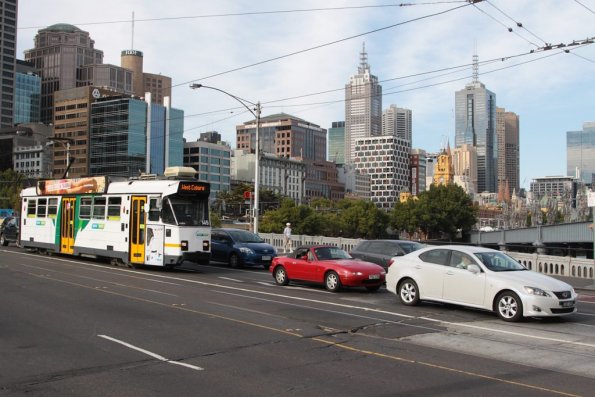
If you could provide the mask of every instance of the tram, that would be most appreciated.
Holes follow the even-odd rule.
[[[125,264],[131,267],[146,265],[172,268],[187,260],[203,264],[210,261],[211,231],[209,216],[209,202],[210,184],[198,181],[194,178],[196,170],[186,167],[174,167],[166,169],[163,177],[147,176],[114,182],[104,176],[38,181],[37,187],[25,188],[21,193],[21,218],[19,243],[21,247],[49,254],[57,253],[78,256],[109,258],[113,264]]]

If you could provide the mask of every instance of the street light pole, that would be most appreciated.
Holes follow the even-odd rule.
[[[233,98],[243,106],[256,118],[255,157],[254,195],[254,215],[253,233],[258,233],[259,223],[259,196],[260,174],[260,137],[259,139],[260,131],[260,124],[261,106],[260,102],[254,103],[236,96],[228,92],[218,88],[195,83],[194,83],[189,86],[193,89],[205,88],[215,90],[225,94]],[[252,110],[246,103],[247,103],[256,107]]]

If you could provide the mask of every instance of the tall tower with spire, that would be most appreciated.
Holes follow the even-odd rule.
[[[358,67],[358,73],[351,76],[349,82],[345,87],[345,163],[349,164],[354,162],[355,154],[355,145],[356,139],[373,136],[378,136],[382,134],[382,88],[378,83],[378,78],[371,74],[368,62],[368,56],[365,47],[365,43],[363,43],[360,55],[360,63]]]
[[[479,62],[476,52],[473,57],[473,81],[467,84],[464,89],[455,92],[455,147],[459,148],[465,145],[470,145],[476,148],[477,156],[477,192],[497,192],[498,160],[498,151],[496,129],[496,95],[487,89],[484,84],[479,81]]]

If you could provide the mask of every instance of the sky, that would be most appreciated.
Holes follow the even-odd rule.
[[[595,121],[595,44],[568,47],[570,54],[560,49],[542,50],[546,44],[567,44],[595,37],[595,0],[491,0],[470,5],[465,1],[413,0],[400,7],[398,2],[363,0],[246,1],[242,0],[159,0],[30,0],[19,2],[17,45],[17,58],[24,59],[24,51],[34,47],[34,38],[39,29],[58,23],[72,24],[90,33],[96,48],[104,51],[104,63],[119,65],[121,50],[134,49],[144,52],[144,71],[172,76],[172,104],[185,112],[184,137],[190,141],[198,139],[201,132],[216,131],[235,148],[235,126],[253,119],[252,115],[232,98],[218,91],[206,89],[192,90],[188,87],[193,82],[214,87],[251,102],[262,104],[262,117],[283,112],[329,129],[332,122],[345,120],[344,88],[358,68],[360,53],[364,44],[372,74],[378,77],[383,89],[383,110],[392,104],[413,110],[413,147],[436,153],[448,142],[454,147],[454,94],[472,80],[472,55],[477,54],[479,61],[479,80],[496,95],[497,105],[517,114],[520,119],[520,186],[527,188],[533,178],[566,174],[566,132],[581,130],[584,122]]]

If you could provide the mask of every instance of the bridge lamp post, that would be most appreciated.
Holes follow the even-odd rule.
[[[236,96],[228,92],[218,88],[196,83],[192,83],[189,88],[195,89],[204,88],[218,91],[231,97],[241,104],[243,106],[256,118],[255,155],[255,165],[254,188],[254,217],[253,232],[258,234],[259,212],[259,195],[260,173],[260,154],[259,133],[261,109],[260,102],[254,103]],[[246,103],[247,103],[255,107],[251,109]]]

